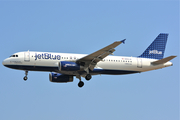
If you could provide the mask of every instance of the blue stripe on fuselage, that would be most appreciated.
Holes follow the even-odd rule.
[[[135,71],[121,70],[115,70],[101,69],[95,69],[92,71],[89,72],[92,73],[90,72],[100,74],[106,74],[117,75],[128,74],[139,73],[139,71]]]
[[[58,67],[44,66],[38,66],[24,65],[4,65],[4,66],[14,69],[22,70],[35,71],[57,71],[58,69]]]
[[[54,72],[58,72],[58,67],[46,66],[38,66],[22,65],[4,65],[7,67],[20,70],[35,71],[45,71]],[[92,74],[106,74],[117,75],[128,74],[139,73],[139,71],[135,71],[121,70],[116,70],[100,69],[95,69],[92,71],[90,70],[89,72]],[[85,71],[79,71],[80,74],[85,74]]]

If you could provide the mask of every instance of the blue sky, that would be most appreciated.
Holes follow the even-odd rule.
[[[27,50],[34,51],[62,52],[69,53],[80,53],[89,54],[106,46],[117,40],[127,39],[125,44],[118,46],[114,54],[118,56],[137,56],[141,54],[157,36],[160,33],[169,33],[168,41],[166,46],[165,57],[172,55],[178,55],[178,57],[172,60],[174,65],[170,67],[138,74],[116,76],[104,75],[95,76],[89,81],[84,80],[85,84],[83,88],[78,88],[78,84],[79,80],[75,78],[73,83],[61,84],[53,83],[49,82],[49,72],[29,72],[27,82],[23,81],[24,71],[13,70],[0,65],[1,74],[0,87],[0,120],[9,120],[13,119],[24,120],[40,119],[47,120],[51,119],[58,120],[60,119],[65,120],[101,120],[99,119],[108,120],[112,119],[115,120],[179,120],[179,27],[179,1],[162,1],[150,0],[148,1],[58,1],[48,1],[44,2],[40,1],[0,1],[0,55],[0,60],[2,61],[13,53]]]

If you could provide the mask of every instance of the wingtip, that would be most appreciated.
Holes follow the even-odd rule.
[[[124,45],[125,44],[125,40],[127,39],[125,39],[121,41]]]

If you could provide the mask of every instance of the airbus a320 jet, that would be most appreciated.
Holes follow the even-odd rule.
[[[169,61],[177,56],[171,56],[163,58],[167,40],[169,34],[161,33],[156,38],[150,45],[141,55],[137,57],[115,56],[108,56],[114,53],[116,47],[122,43],[125,43],[125,39],[121,41],[117,41],[91,54],[79,54],[63,53],[41,52],[28,51],[15,53],[6,59],[2,62],[3,65],[9,68],[21,70],[25,70],[25,77],[22,79],[27,80],[28,71],[45,71],[50,72],[49,77],[51,82],[63,83],[72,82],[75,75],[79,80],[78,86],[81,87],[85,84],[81,79],[83,76],[86,80],[90,80],[92,77],[92,75],[104,74],[113,75],[118,75],[138,73],[154,70],[174,65]]]

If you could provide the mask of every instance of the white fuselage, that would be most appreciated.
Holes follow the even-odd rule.
[[[64,74],[68,74],[75,75],[80,73],[81,72],[79,71],[59,71],[58,66],[59,62],[62,61],[70,61],[74,62],[79,59],[87,55],[85,54],[79,54],[61,53],[41,52],[32,52],[26,51],[28,52],[20,52],[16,53],[3,61],[3,65],[10,68],[28,71],[43,71],[56,72]],[[172,66],[172,62],[167,62],[163,64],[156,65],[152,65],[151,62],[153,62],[157,60],[158,59],[153,59],[134,57],[114,56],[106,56],[102,61],[98,62],[93,71],[89,71],[92,75],[101,74],[115,74],[119,75],[124,74],[136,73],[148,71],[162,68],[170,66]]]

